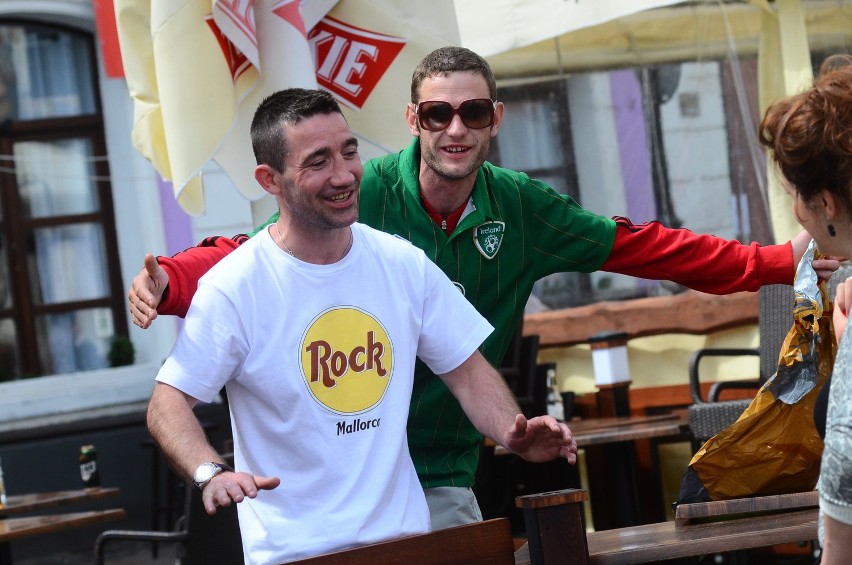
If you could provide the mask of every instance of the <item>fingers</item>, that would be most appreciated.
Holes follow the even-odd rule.
[[[835,302],[835,307],[840,309],[843,315],[848,315],[850,299],[852,296],[852,278],[851,278],[839,284],[836,289]]]
[[[577,460],[577,447],[575,442],[572,447],[570,446],[566,446],[560,449],[560,458],[564,458],[570,464],[576,464]]]
[[[144,269],[152,279],[156,277],[160,268],[156,259],[153,254],[147,253],[144,258]]]
[[[277,487],[281,483],[280,478],[276,477],[254,477],[257,488],[263,490],[271,490]]]
[[[794,237],[791,240],[794,264],[794,268],[798,264],[805,252],[811,240],[811,236],[808,232],[803,230]]]
[[[128,292],[129,308],[133,323],[143,329],[147,329],[157,316],[157,310],[151,307],[132,289]]]
[[[839,343],[847,326],[850,306],[850,301],[852,301],[852,279],[848,279],[837,286],[835,297],[833,317],[833,323],[837,342]]]
[[[566,424],[559,422],[551,416],[540,416],[527,421],[521,417],[516,419],[514,426],[516,432],[507,446],[526,460],[534,462],[544,462],[559,458],[564,458],[571,464],[575,464],[577,460],[577,444],[569,428]],[[520,427],[524,427],[523,431],[517,432]]]
[[[131,287],[128,292],[129,308],[133,323],[143,329],[147,329],[157,317],[157,308],[168,280],[166,273],[159,265],[154,255],[147,253],[144,258],[144,268],[131,280]]]
[[[280,479],[276,477],[257,477],[247,473],[240,473],[224,472],[215,476],[205,487],[202,493],[202,498],[206,512],[211,515],[215,514],[217,507],[227,507],[234,503],[239,503],[248,498],[255,498],[259,490],[270,490],[280,485]]]
[[[513,432],[518,435],[523,436],[526,431],[528,426],[528,422],[524,415],[519,413],[516,416],[513,426]]]
[[[841,264],[840,260],[836,258],[826,258],[815,260],[813,260],[812,265],[820,280],[828,280],[839,268]]]

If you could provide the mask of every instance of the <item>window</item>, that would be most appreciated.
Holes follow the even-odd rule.
[[[108,366],[108,352],[112,336],[127,333],[110,186],[102,118],[97,97],[93,37],[63,28],[33,24],[7,23],[0,25],[0,207],[0,381],[96,369]]]
[[[771,243],[764,193],[766,159],[755,140],[757,128],[756,62],[753,58],[737,61],[736,69],[726,61],[685,62],[624,69],[593,71],[500,84],[498,98],[506,104],[505,118],[490,157],[498,165],[523,171],[575,199],[588,210],[607,216],[627,216],[635,223],[658,220],[671,227],[681,227],[730,239]],[[642,280],[598,271],[592,274],[558,273],[540,280],[534,289],[535,307],[564,308],[605,300],[635,298],[683,290],[674,283]]]

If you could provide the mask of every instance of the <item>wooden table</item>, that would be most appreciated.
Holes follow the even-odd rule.
[[[587,450],[587,465],[597,465],[593,473],[590,468],[589,487],[593,497],[592,510],[596,529],[609,529],[642,524],[639,487],[636,483],[637,466],[635,450],[627,442],[650,439],[671,439],[684,438],[688,428],[688,419],[685,409],[661,415],[574,419],[567,423],[579,447]],[[495,455],[505,455],[511,453],[497,444],[494,448]],[[657,512],[663,520],[662,504]]]
[[[649,416],[638,416],[599,418],[576,419],[566,422],[580,448],[646,439],[673,437],[678,437],[685,433],[688,428],[688,419],[685,411],[679,411],[668,414]],[[510,452],[490,439],[486,438],[486,445],[494,446],[496,455],[508,455]]]
[[[7,496],[6,502],[0,509],[0,518],[43,509],[115,497],[119,495],[120,489],[112,487],[97,487],[91,488],[37,493]]]
[[[7,496],[7,501],[0,510],[0,565],[12,565],[12,559],[10,542],[17,539],[48,534],[124,518],[126,514],[124,510],[119,508],[29,516],[20,516],[29,512],[116,497],[121,491],[117,488],[105,488],[99,487],[82,489],[58,491]]]
[[[518,505],[524,507],[530,542],[515,552],[515,565],[526,565],[532,562],[531,553],[538,556],[536,562],[548,565],[565,562],[570,554],[573,562],[600,565],[622,565],[651,562],[769,546],[778,544],[814,540],[817,536],[818,500],[817,491],[712,502],[679,505],[673,521],[585,533],[577,507],[585,498],[584,491],[567,490],[518,498]],[[588,550],[588,560],[585,559],[585,546]]]
[[[672,412],[674,413],[652,416],[636,416],[580,419],[566,422],[570,429],[579,447],[584,447],[654,438],[677,437],[683,434],[688,428],[688,420],[685,411]]]
[[[47,534],[97,523],[121,519],[127,516],[123,509],[112,509],[76,512],[12,518],[0,520],[0,545],[21,538]],[[0,555],[0,563],[3,563],[2,555]]]

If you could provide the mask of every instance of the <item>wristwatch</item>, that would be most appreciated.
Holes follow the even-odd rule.
[[[234,472],[234,470],[228,466],[222,463],[211,462],[207,462],[198,466],[194,472],[193,477],[193,482],[199,490],[203,490],[206,485],[218,474],[224,471]]]

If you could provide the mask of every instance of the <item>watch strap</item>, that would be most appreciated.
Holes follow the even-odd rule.
[[[231,472],[235,472],[233,468],[228,465],[224,463],[212,461],[201,465],[210,465],[216,467],[216,469],[210,477],[205,480],[200,482],[193,480],[194,485],[201,491],[205,488],[208,483],[216,476],[220,474],[225,471]]]

